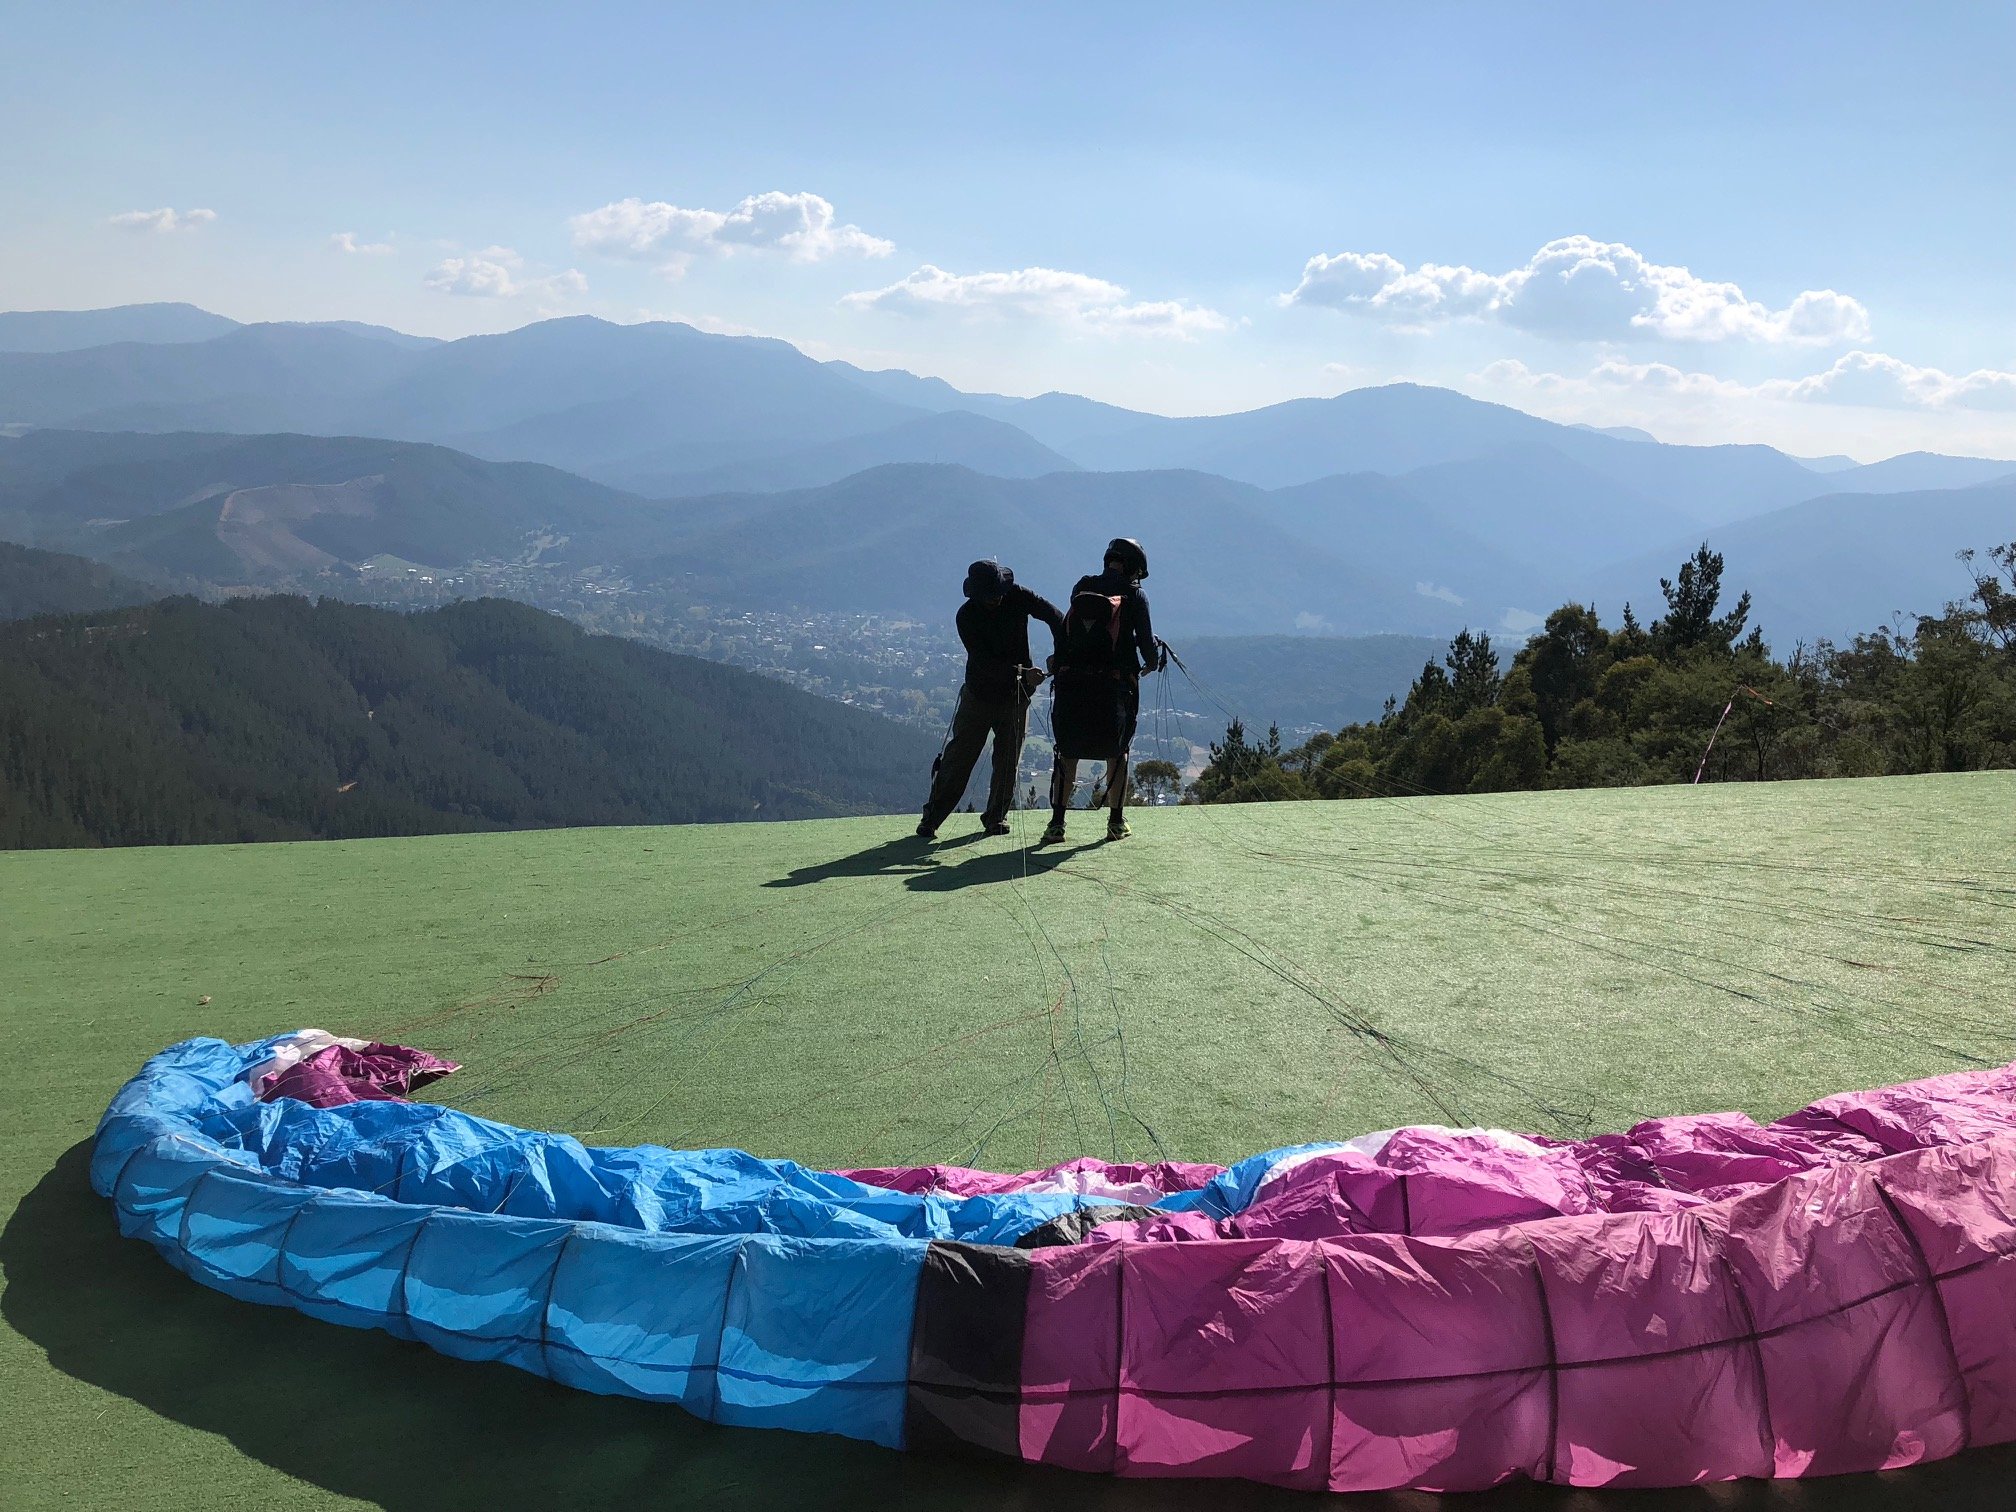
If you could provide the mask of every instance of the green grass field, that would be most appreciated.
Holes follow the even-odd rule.
[[[1424,1120],[1591,1133],[1657,1114],[1737,1107],[1768,1118],[1826,1093],[2016,1057],[2016,774],[1144,812],[1119,846],[1086,814],[1066,847],[1033,852],[1034,816],[1013,841],[969,839],[962,815],[928,848],[899,819],[0,856],[8,1094],[1,1100],[0,1505],[161,1508],[691,1506],[1313,1506],[1260,1488],[1127,1483],[897,1455],[838,1441],[715,1429],[640,1403],[602,1399],[209,1294],[117,1234],[82,1170],[90,1132],[108,1097],[149,1053],[192,1033],[243,1039],[304,1025],[421,1044],[467,1064],[432,1095],[485,1115],[607,1143],[732,1144],[823,1165],[946,1160],[1012,1170],[1082,1153],[1226,1160],[1274,1145]],[[1629,1507],[2004,1505],[2016,1456],[1993,1450],[1901,1477],[1619,1498]],[[1523,1488],[1462,1501],[1467,1508],[1596,1506],[1597,1500]],[[1433,1500],[1395,1496],[1352,1505],[1415,1509]]]

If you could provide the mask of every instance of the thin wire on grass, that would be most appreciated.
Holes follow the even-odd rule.
[[[1780,900],[1773,904],[1726,895],[1718,897],[1592,877],[1574,877],[1560,880],[1613,895],[1658,900],[1677,896],[1778,920],[1789,920],[1866,938],[1873,935],[1913,944],[1933,944],[1925,939],[1874,929],[1852,921],[1870,916],[1845,915],[1834,917]],[[1780,952],[1862,969],[1887,972],[1928,990],[1940,992],[1977,1005],[1993,1003],[1997,1017],[1958,1021],[1987,1037],[2008,1039],[2002,996],[1987,997],[1973,988],[1892,964],[1862,961],[1780,940],[1773,945]],[[1356,857],[1357,866],[1408,873],[1429,870],[1466,875],[1500,876],[1527,884],[1542,880],[1530,874],[1450,863],[1398,863],[1383,857],[1368,855]],[[1753,933],[1693,919],[1687,926],[1692,930],[1750,943],[1757,941]],[[1652,915],[1612,901],[1610,910],[1649,924],[1671,923],[1665,915]],[[1836,987],[1830,988],[1892,1010],[1907,1011],[1905,1004]],[[1323,858],[1308,857],[1286,863],[1323,867]]]
[[[1656,942],[1627,940],[1622,943],[1635,944],[1644,949],[1660,950],[1711,960],[1725,968],[1750,971],[1777,977],[1789,983],[1812,988],[1817,991],[1825,990],[1820,984],[1807,982],[1800,979],[1786,977],[1779,973],[1770,972],[1767,968],[1750,967],[1724,959],[1706,957],[1698,952],[1690,952],[1662,941]],[[1983,1059],[1936,1040],[1929,1039],[1911,1030],[1892,1025],[1885,1025],[1890,1031],[1917,1038],[1919,1042],[1962,1061],[1973,1064],[1984,1064]],[[1757,1001],[1763,1001],[1754,994],[1746,993],[1725,983],[1717,983],[1705,978],[1695,977],[1685,973],[1677,973],[1695,982]],[[1538,929],[1544,932],[1551,932],[1543,925],[1536,925],[1527,920],[1519,919],[1507,910],[1498,909],[1486,902],[1472,905],[1484,911],[1492,911],[1503,917],[1511,918],[1524,927]],[[1964,947],[1985,948],[2003,950],[2008,948],[1996,942],[1976,940],[1963,936],[1959,943]],[[1287,856],[1280,853],[1272,853],[1247,847],[1241,847],[1256,857],[1275,860],[1289,860]],[[1415,805],[1406,805],[1403,810],[1418,817],[1436,817]],[[1193,678],[1193,685],[1210,697],[1229,713],[1229,708],[1225,705]],[[1385,796],[1366,789],[1363,784],[1351,783],[1375,798]],[[1596,886],[1608,886],[1606,879],[1596,879]],[[1864,999],[1877,1002],[1884,1007],[1896,1006],[1877,1000]],[[1601,938],[1608,938],[1599,931],[1589,931]],[[1423,796],[1450,796],[1429,794],[1426,790],[1422,790]],[[1359,875],[1358,880],[1368,881],[1372,880]],[[1998,1034],[1994,1037],[2006,1039],[2006,1035]],[[1339,871],[1339,875],[1353,875]],[[1849,992],[1848,996],[1861,996]],[[1189,677],[1187,669],[1181,669]],[[1928,943],[1946,943],[1933,941]],[[1318,868],[1335,870],[1335,868]]]
[[[1890,1023],[1872,1024],[1865,1018],[1851,1021],[1849,1009],[1829,1006],[1817,994],[1838,990],[1823,984],[1658,940],[1635,939],[1564,921],[1557,925],[1540,924],[1491,903],[1474,899],[1460,900],[1473,909],[1525,929],[1564,940],[1568,943],[1710,988],[1766,1008],[1806,1017],[1835,1033],[1873,1034],[1879,1029],[1886,1037],[1909,1039],[1967,1063],[1985,1066],[1987,1060],[1928,1037],[1912,1027]],[[1812,990],[1808,998],[1776,1001],[1760,992],[1750,990],[1644,956],[1633,955],[1627,946],[1646,952],[1670,954],[1731,971],[1761,976],[1787,985]],[[1448,894],[1389,880],[1382,884],[1400,891],[1413,891],[1448,906],[1453,901]],[[1336,874],[1370,882],[1375,879],[1340,870]],[[1593,936],[1596,943],[1579,935]]]
[[[1596,1104],[1538,1082],[1524,1082],[1464,1057],[1393,1034],[1329,989],[1313,971],[1207,908],[1109,881],[1079,866],[1061,863],[1046,872],[1092,882],[1108,893],[1097,941],[1112,1032],[1092,1039],[1078,976],[1046,924],[1032,881],[1026,817],[1017,809],[1011,819],[1021,863],[1011,878],[1016,916],[1032,952],[1044,1007],[1009,1020],[1044,1024],[1044,1052],[1032,1070],[1005,1079],[973,1098],[945,1138],[956,1139],[982,1117],[992,1117],[966,1158],[977,1162],[1006,1128],[1034,1119],[1039,1157],[1048,1137],[1050,1101],[1061,1093],[1078,1125],[1071,1063],[1081,1068],[1105,1120],[1112,1159],[1122,1156],[1121,1122],[1139,1129],[1160,1158],[1169,1158],[1166,1142],[1131,1106],[1131,1058],[1110,952],[1110,917],[1124,895],[1167,911],[1320,1005],[1359,1055],[1344,1057],[1318,1116],[1325,1119],[1345,1076],[1368,1047],[1421,1099],[1453,1121],[1467,1122],[1468,1088],[1494,1085],[1566,1131],[1587,1127]],[[1302,866],[1484,915],[1774,1010],[1806,1015],[1838,1032],[1909,1037],[1949,1055],[1980,1062],[1957,1048],[1926,1038],[1918,1027],[1886,1022],[1827,998],[1870,1004],[1891,1014],[1905,1010],[1896,1002],[1661,941],[1607,933],[1586,923],[1545,920],[1477,895],[1482,877],[1532,885],[1535,874],[1458,862],[1422,851],[1407,863],[1363,853],[1348,860],[1224,840],[1224,848],[1268,865]],[[463,1084],[477,1100],[510,1083],[507,1074],[536,1059],[545,1074],[589,1060],[626,1035],[651,1032],[650,1048],[663,1060],[661,1027],[683,1031],[676,1044],[722,1027],[753,1003],[762,983],[838,940],[882,927],[910,908],[883,909],[714,991],[687,989],[609,1028],[606,1021],[634,1007],[630,1003],[588,1021],[588,1033],[535,1035],[522,1056],[497,1069],[490,1084]],[[1925,921],[1725,894],[1714,896],[1599,877],[1582,881],[1617,898],[1683,897],[1724,908],[1798,918],[1849,934],[1892,936],[1921,949],[2009,951],[2000,941],[1934,929],[1908,934],[1891,926]],[[2003,910],[2003,889],[1975,879],[1931,874],[1873,876],[1840,867],[1685,854],[1638,857],[1648,864],[1744,869],[1750,876],[1779,872],[1829,881],[1864,880],[1957,889],[1960,901]],[[1506,843],[1503,813],[1486,829],[1392,793],[1371,792],[1418,821],[1461,833],[1472,843],[1488,840],[1501,854],[1531,860],[1579,853]],[[964,1053],[991,1035],[983,1025],[855,1081],[880,1080],[914,1062]],[[1721,973],[1752,974],[1805,995],[1788,1002],[1675,965],[1676,960],[1699,961]],[[1167,672],[1156,680],[1155,737],[1166,749],[1172,712]],[[681,1089],[677,1083],[613,1130],[620,1134],[655,1116]],[[1900,973],[1904,969],[1790,946],[1792,953]],[[476,999],[417,1022],[447,1022],[493,1000]],[[550,975],[521,978],[536,985],[520,1004],[548,994],[558,985]],[[585,962],[589,969],[669,944],[671,940]],[[1111,1045],[1118,1078],[1109,1083],[1099,1061]],[[1612,901],[1611,912],[1649,923],[1649,915]],[[1045,956],[1061,973],[1062,985],[1052,998]],[[623,1090],[618,1085],[591,1108],[598,1117]],[[1741,933],[1704,923],[1701,931],[1741,939]],[[1000,1094],[1016,1100],[1033,1086],[1032,1101],[998,1105]],[[1954,1026],[1981,1033],[1988,1025],[1963,1019]],[[1191,678],[1192,685],[1229,713],[1229,707]],[[1067,1036],[1059,1038],[1061,1014],[1071,1014]],[[1966,998],[1967,990],[1945,982],[1942,989]],[[550,1055],[555,1043],[568,1046],[560,1061]]]
[[[1790,984],[1810,988],[1816,992],[1833,991],[1887,1008],[1895,1008],[1899,1005],[1848,990],[1790,977],[1761,968],[1731,961],[1724,957],[1708,957],[1662,941],[1638,941],[1625,937],[1605,936],[1602,931],[1591,930],[1601,938],[1614,938],[1625,944],[1634,944],[1646,949],[1663,950],[1710,960],[1728,969],[1758,972],[1776,977]],[[1503,869],[1447,863],[1416,855],[1403,865],[1382,857],[1362,856],[1357,859],[1360,866],[1383,866],[1415,876],[1423,872],[1437,869],[1486,875],[1496,875],[1527,882],[1535,880],[1532,874],[1512,872]],[[1304,866],[1361,881],[1373,881],[1361,872],[1353,872],[1339,866],[1329,857],[1286,851],[1267,851],[1246,847],[1249,854],[1283,864]],[[1633,891],[1640,897],[1649,894],[1683,896],[1724,906],[1745,907],[1743,901],[1724,896],[1712,898],[1676,889],[1655,890],[1618,883],[1603,877],[1586,877],[1578,880],[1584,887],[1614,893]],[[1485,900],[1472,905],[1481,911],[1488,911],[1531,927],[1538,927]],[[1711,925],[1701,925],[1710,932],[1721,933],[1733,938],[1748,939],[1752,937],[1734,931],[1720,930]],[[1934,1041],[1926,1040],[1944,1051],[1978,1063],[1978,1059]],[[1647,916],[1613,904],[1618,912],[1642,919]],[[1836,922],[1834,926],[1846,930],[1852,927],[1853,916],[1844,916],[1852,922]],[[1794,953],[1815,954],[1795,945],[1783,947]],[[1985,1024],[1980,1026],[1982,1032],[2005,1038]],[[1926,986],[1941,987],[1939,983],[1927,981]],[[1825,911],[1816,911],[1816,916],[1825,917]],[[1957,991],[1948,984],[1942,990]],[[1728,990],[1726,984],[1712,984]],[[1939,943],[1922,940],[1918,943]]]

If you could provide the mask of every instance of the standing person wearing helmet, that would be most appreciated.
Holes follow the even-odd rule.
[[[1054,645],[1064,622],[1058,608],[1015,581],[1012,570],[990,559],[972,563],[962,587],[967,599],[956,615],[956,627],[969,659],[947,742],[933,768],[934,779],[916,834],[930,840],[957,804],[989,735],[994,741],[991,782],[981,825],[987,835],[1005,834],[1025,732],[1029,698],[1043,674],[1033,668],[1027,628],[1032,617],[1050,626]]]
[[[1051,787],[1052,817],[1040,843],[1060,843],[1065,837],[1065,816],[1080,760],[1103,760],[1108,794],[1108,840],[1124,839],[1131,833],[1123,814],[1128,781],[1128,753],[1138,720],[1140,675],[1161,666],[1161,652],[1152,630],[1148,601],[1139,584],[1149,573],[1144,548],[1133,538],[1116,538],[1107,544],[1101,573],[1081,578],[1074,587],[1054,665],[1053,720],[1056,754]]]

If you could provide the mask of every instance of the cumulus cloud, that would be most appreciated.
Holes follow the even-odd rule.
[[[134,231],[170,234],[180,231],[190,231],[217,220],[214,209],[196,208],[185,211],[165,207],[153,210],[134,210],[114,215],[109,218],[110,225]]]
[[[356,255],[378,256],[391,254],[395,249],[390,242],[360,242],[354,233],[346,231],[333,234],[330,239],[330,246],[347,254]]]
[[[1945,409],[2016,410],[2016,372],[1983,369],[1957,376],[1932,367],[1917,366],[1888,355],[1857,350],[1844,355],[1823,372],[1802,379],[1765,385],[1786,398],[1804,401],[1884,407],[1915,407]]]
[[[1407,275],[1405,265],[1388,255],[1345,252],[1328,256],[1319,254],[1306,262],[1302,280],[1297,289],[1282,297],[1285,302],[1347,307],[1373,300],[1384,288]]]
[[[815,262],[846,254],[883,258],[893,252],[894,244],[850,224],[839,224],[833,204],[817,194],[773,191],[748,197],[729,211],[688,208],[661,201],[647,202],[634,196],[570,218],[575,247],[603,255],[652,262],[675,276],[697,255],[731,256],[740,253],[772,253],[797,262]]]
[[[706,313],[689,313],[663,310],[651,307],[636,307],[628,312],[611,314],[608,318],[620,324],[670,323],[688,325],[700,331],[723,335],[772,337],[772,333],[761,328],[729,320]],[[802,340],[794,342],[802,350],[809,350],[813,342]]]
[[[1508,358],[1494,361],[1469,376],[1472,381],[1500,388],[1521,389],[1539,393],[1552,393],[1582,391],[1588,388],[1587,379],[1577,379],[1554,373],[1534,370],[1521,360]]]
[[[508,297],[521,289],[514,271],[518,261],[514,255],[509,261],[493,256],[476,255],[444,259],[427,273],[423,281],[427,287],[441,293],[478,297]]]
[[[1961,376],[1914,365],[1889,355],[1858,350],[1843,355],[1823,371],[1796,379],[1769,379],[1752,385],[1663,363],[1604,361],[1582,378],[1536,370],[1513,358],[1493,362],[1471,376],[1476,382],[1540,394],[1585,397],[1605,391],[1634,390],[1682,400],[1730,399],[1741,400],[1769,399],[1800,403],[1828,403],[1890,409],[2016,411],[2016,372],[1982,369]]]
[[[1591,371],[1590,382],[1599,387],[1641,389],[1682,397],[1709,397],[1740,398],[1752,396],[1757,390],[1739,382],[1696,371],[1686,371],[1664,362],[1632,363],[1612,359],[1599,364]]]
[[[1740,400],[1784,396],[1773,391],[1786,385],[1784,380],[1752,385],[1659,362],[1633,363],[1614,359],[1601,362],[1581,377],[1533,369],[1517,359],[1500,359],[1471,375],[1472,380],[1495,387],[1555,398],[1580,398],[1631,391],[1682,402],[1728,399]]]
[[[1280,297],[1283,304],[1338,308],[1413,329],[1458,319],[1490,320],[1539,335],[1568,339],[1613,340],[1653,337],[1702,342],[1737,340],[1773,344],[1823,345],[1866,338],[1869,328],[1868,312],[1857,300],[1832,290],[1806,290],[1779,311],[1747,296],[1737,284],[1700,279],[1683,266],[1655,264],[1624,244],[1571,235],[1545,244],[1524,266],[1497,274],[1464,266],[1425,263],[1411,270],[1387,254],[1346,252],[1309,258],[1297,287]]]
[[[961,313],[971,316],[1016,317],[1046,320],[1101,335],[1138,335],[1184,339],[1229,329],[1232,322],[1215,310],[1178,300],[1129,302],[1127,288],[1090,275],[1039,267],[959,275],[926,263],[902,280],[883,288],[849,293],[841,302],[851,307],[921,316]]]
[[[928,263],[896,283],[881,289],[848,294],[843,302],[856,307],[921,313],[951,308],[1010,310],[1025,314],[1059,316],[1090,307],[1112,306],[1126,299],[1124,287],[1088,275],[1038,267],[1009,271],[957,275]]]
[[[459,296],[490,298],[509,298],[527,295],[551,298],[586,292],[586,277],[574,269],[539,277],[523,277],[523,259],[510,247],[490,247],[469,255],[447,258],[428,271],[423,280],[426,287],[440,293]]]
[[[1125,335],[1129,334],[1190,339],[1200,334],[1221,332],[1231,328],[1232,322],[1218,311],[1180,301],[1151,301],[1094,308],[1082,312],[1082,318],[1089,327],[1103,334]]]

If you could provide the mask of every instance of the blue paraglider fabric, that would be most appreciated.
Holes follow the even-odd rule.
[[[320,1109],[292,1099],[258,1101],[246,1079],[280,1038],[241,1046],[205,1037],[157,1054],[114,1099],[101,1123],[91,1171],[95,1188],[114,1199],[123,1232],[146,1239],[192,1277],[229,1294],[419,1341],[455,1357],[501,1361],[584,1389],[672,1401],[713,1421],[833,1432],[899,1446],[919,1271],[932,1240],[1001,1245],[1099,1198],[1078,1193],[910,1194],[731,1149],[591,1148],[568,1136],[519,1129],[442,1106],[378,1100]]]

